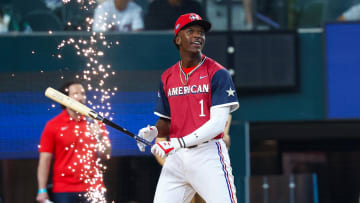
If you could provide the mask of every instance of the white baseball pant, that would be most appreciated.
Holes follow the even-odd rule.
[[[158,183],[154,199],[154,203],[186,203],[190,202],[196,192],[208,203],[236,203],[237,201],[233,175],[227,148],[222,139],[212,140],[192,148],[181,148],[175,153],[168,156],[162,169]]]

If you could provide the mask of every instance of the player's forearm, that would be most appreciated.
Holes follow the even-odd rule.
[[[157,139],[158,138],[165,138],[169,135],[170,125],[170,120],[163,118],[159,118],[155,126],[156,126],[156,127],[158,131]]]
[[[46,184],[47,185],[50,168],[50,167],[52,156],[50,153],[45,152],[41,152],[40,155],[38,167],[37,172],[38,188],[41,189],[46,188]]]
[[[218,107],[216,108],[211,108],[210,113],[210,119],[200,127],[198,129],[182,138],[184,146],[182,147],[187,147],[200,144],[204,142],[208,141],[212,139],[224,131],[230,110],[230,107]]]

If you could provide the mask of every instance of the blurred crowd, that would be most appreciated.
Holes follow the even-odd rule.
[[[94,31],[99,32],[118,31],[123,32],[147,30],[172,30],[177,17],[184,13],[195,12],[207,19],[215,22],[213,28],[226,30],[227,10],[227,2],[223,0],[206,1],[202,0],[34,0],[30,1],[24,0],[0,0],[0,32],[5,32],[18,31],[22,32],[43,31]],[[241,13],[234,9],[234,17],[238,18],[240,13],[241,18],[233,21],[236,26],[240,26],[240,28],[251,27],[251,16],[250,0],[243,0],[243,2],[237,2],[235,7],[241,9]],[[208,18],[214,18],[214,20]]]
[[[16,31],[22,32],[43,31],[92,31],[101,32],[118,31],[123,32],[149,30],[172,30],[177,16],[185,13],[194,12],[213,22],[213,30],[225,31],[230,29],[235,30],[268,29],[291,29],[299,27],[319,27],[326,20],[332,19],[341,21],[348,20],[355,21],[360,20],[360,3],[355,0],[348,0],[340,7],[335,5],[333,0],[306,0],[306,3],[298,4],[290,4],[290,1],[286,0],[267,1],[263,0],[234,0],[230,1],[224,0],[30,0],[0,0],[0,33]],[[324,12],[325,8],[329,10],[331,7],[337,8],[335,16],[326,19]]]

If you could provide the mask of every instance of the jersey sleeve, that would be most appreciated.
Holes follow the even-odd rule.
[[[239,108],[239,104],[237,94],[233,82],[229,73],[226,69],[219,69],[213,76],[211,82],[211,107],[231,106],[230,107],[230,112],[232,112],[238,109]]]
[[[53,127],[48,123],[47,123],[42,133],[40,141],[39,152],[48,152],[53,153],[55,150],[55,131],[54,127]]]
[[[158,92],[158,96],[155,108],[155,112],[154,112],[157,116],[169,119],[171,119],[169,103],[164,89],[163,83],[161,80],[160,85]]]

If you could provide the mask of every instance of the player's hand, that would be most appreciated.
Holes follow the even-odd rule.
[[[180,148],[181,148],[180,143],[178,139],[179,138],[171,138],[171,140],[169,141],[162,141],[158,142],[152,146],[151,151],[154,155],[157,155],[163,158],[169,154],[173,153]]]
[[[45,203],[47,199],[48,201],[49,197],[47,192],[46,192],[41,193],[37,194],[36,199],[37,202],[41,203]]]
[[[139,130],[138,135],[138,136],[143,138],[150,142],[152,142],[157,135],[158,135],[158,131],[156,127],[154,126],[149,126],[148,124],[148,126]],[[145,150],[146,145],[140,142],[137,142],[138,147],[141,152],[144,152]]]

